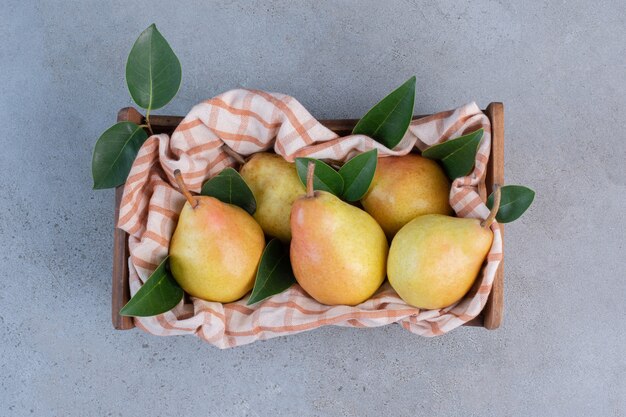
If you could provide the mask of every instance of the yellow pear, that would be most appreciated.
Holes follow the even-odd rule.
[[[290,217],[292,204],[297,198],[305,194],[305,189],[297,174],[295,164],[288,162],[279,155],[268,153],[257,153],[241,167],[240,173],[250,188],[257,202],[257,207],[254,217],[266,234],[280,239],[285,242],[291,240]]]
[[[379,158],[372,183],[368,191],[361,201],[364,208],[381,226],[390,240],[400,228],[417,216],[428,214],[452,214],[452,210],[449,204],[450,183],[441,167],[434,161],[427,159],[415,154],[409,154],[404,156]]]
[[[308,165],[307,186],[307,194],[294,202],[291,213],[291,222],[292,238],[290,250],[291,263],[295,277],[304,290],[320,303],[330,305],[356,305],[370,298],[384,281],[386,260],[388,245],[383,231],[373,218],[363,211],[342,201],[335,196],[324,191],[313,191],[313,182],[314,162]]]
[[[460,300],[469,290],[474,282],[491,247],[493,239],[493,233],[489,227],[495,216],[500,199],[498,190],[495,198],[494,209],[485,221],[467,218],[459,218],[436,214],[417,217],[402,228],[395,236],[392,242],[387,263],[387,273],[390,284],[404,301],[413,306],[425,309],[438,309],[446,307]]]
[[[169,251],[171,272],[176,280],[185,291],[191,295],[205,300],[226,303],[240,299],[252,289],[257,269],[265,244],[263,231],[249,213],[239,207],[224,203],[215,198],[206,196],[192,196],[182,182],[181,172],[177,170],[175,174],[181,190],[187,199],[180,215],[176,229],[171,239]]]

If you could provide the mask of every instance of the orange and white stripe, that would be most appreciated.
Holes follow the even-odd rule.
[[[175,189],[174,169],[180,169],[191,191],[199,191],[203,182],[226,167],[235,165],[235,160],[222,149],[224,144],[244,156],[272,149],[289,161],[301,156],[343,161],[361,152],[377,148],[380,156],[405,155],[415,148],[420,150],[481,128],[486,132],[478,150],[475,167],[468,176],[456,179],[451,186],[450,203],[459,217],[485,218],[489,211],[478,195],[478,187],[484,177],[491,144],[490,122],[475,103],[413,121],[403,140],[392,150],[363,135],[338,136],[318,122],[297,100],[283,94],[237,89],[196,105],[183,120],[171,137],[165,134],[153,135],[142,146],[134,163],[125,186],[117,226],[129,233],[129,277],[131,294],[135,294],[166,254],[185,198]],[[502,254],[502,241],[499,226],[493,223],[494,241],[483,270],[466,297],[452,306],[439,310],[421,310],[405,304],[386,282],[371,299],[357,306],[327,306],[317,303],[296,284],[286,291],[253,306],[246,306],[246,298],[233,303],[223,304],[192,298],[190,304],[183,301],[172,311],[153,317],[135,319],[136,325],[150,333],[163,336],[193,334],[220,348],[239,346],[259,340],[311,330],[320,326],[373,327],[397,323],[410,332],[425,336],[441,335],[476,317],[485,306]]]

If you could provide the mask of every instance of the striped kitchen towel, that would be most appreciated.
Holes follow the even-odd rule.
[[[258,152],[272,150],[289,161],[305,156],[328,160],[344,161],[360,153],[377,147],[380,157],[406,154],[415,148],[421,150],[480,128],[485,132],[476,157],[475,169],[467,176],[453,180],[449,202],[459,217],[486,218],[489,211],[479,196],[478,189],[482,185],[491,146],[490,121],[474,103],[413,121],[401,142],[392,150],[364,135],[339,136],[319,123],[297,100],[286,95],[255,90],[236,89],[225,93],[195,106],[180,124],[171,137],[165,134],[152,135],[141,147],[127,180],[117,226],[129,233],[129,277],[131,294],[135,294],[152,272],[167,254],[170,240],[185,199],[177,190],[173,174],[175,169],[180,169],[190,190],[198,192],[205,181],[227,167],[236,165],[236,160],[225,150],[226,146],[243,156]],[[246,306],[247,297],[237,302],[224,304],[193,298],[181,301],[173,310],[158,316],[134,319],[137,326],[155,335],[173,335],[194,334],[219,348],[228,348],[274,337],[296,333],[327,325],[355,327],[373,327],[397,323],[410,332],[425,336],[441,335],[476,317],[485,306],[502,254],[502,239],[499,226],[493,222],[494,239],[484,267],[470,292],[458,303],[440,310],[421,310],[407,305],[386,282],[372,298],[357,306],[328,306],[320,304],[310,297],[296,284],[284,292],[252,306]]]

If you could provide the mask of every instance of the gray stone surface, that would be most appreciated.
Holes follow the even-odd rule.
[[[0,112],[3,128],[0,137],[0,269],[0,416],[435,416],[626,416],[626,214],[626,136],[624,132],[626,98],[626,4],[623,0],[550,2],[451,1],[227,2],[186,1],[175,7],[173,2],[3,0],[0,10]],[[475,100],[481,105],[498,100],[506,103],[506,182],[525,184],[537,190],[535,205],[523,218],[506,228],[506,319],[497,332],[465,327],[435,340],[417,337],[396,326],[367,330],[328,328],[221,352],[193,337],[160,338],[135,331],[115,332],[109,324],[113,191],[91,191],[91,153],[98,135],[113,122],[117,109],[131,104],[123,79],[125,58],[138,33],[155,21],[182,60],[184,82],[176,99],[160,112],[183,115],[194,103],[239,85],[295,95],[317,117],[359,117],[377,100],[414,73],[417,77],[416,113],[434,112]]]

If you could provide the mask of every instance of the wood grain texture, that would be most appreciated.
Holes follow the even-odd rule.
[[[493,190],[493,184],[504,185],[504,107],[502,103],[491,103],[485,111],[491,122],[492,132],[492,147],[488,163],[485,183],[490,194]],[[504,301],[504,258],[500,264],[496,274],[491,292],[486,305],[483,311],[484,319],[484,327],[491,330],[498,328],[501,324],[503,319]],[[504,228],[502,224],[500,226],[504,245]]]
[[[114,328],[120,330],[130,329],[134,327],[132,318],[120,316],[117,312],[127,303],[130,298],[128,279],[128,235],[116,226],[114,234],[113,281],[112,316]],[[492,150],[489,161],[485,181],[485,185],[480,187],[481,197],[486,200],[486,189],[491,190],[494,182],[502,184],[504,179],[504,160],[503,145],[504,141],[503,118],[503,108],[502,103],[491,103],[485,111],[492,124]],[[502,318],[503,302],[503,267],[501,263],[497,273],[492,291],[485,308],[481,314],[464,325],[483,327],[494,329],[499,326]],[[164,133],[171,134],[184,118],[179,116],[164,116],[154,115],[149,119],[154,133]],[[331,119],[319,121],[325,126],[341,136],[349,135],[359,119]],[[144,123],[144,117],[136,109],[128,107],[120,110],[118,114],[118,121],[130,121],[140,124]],[[118,186],[116,192],[115,222],[117,222],[120,204],[123,192],[123,186]],[[422,118],[424,115],[417,115],[414,119]]]
[[[128,301],[130,297],[128,270],[128,259],[129,255],[128,244],[128,236],[126,232],[116,227],[115,226],[114,233],[113,269],[112,280],[112,322],[115,329],[122,330],[132,329],[135,326],[132,318],[119,315],[119,311]],[[119,217],[119,208],[123,193],[123,186],[118,186],[115,191],[116,198],[115,215],[114,221],[116,224]]]

